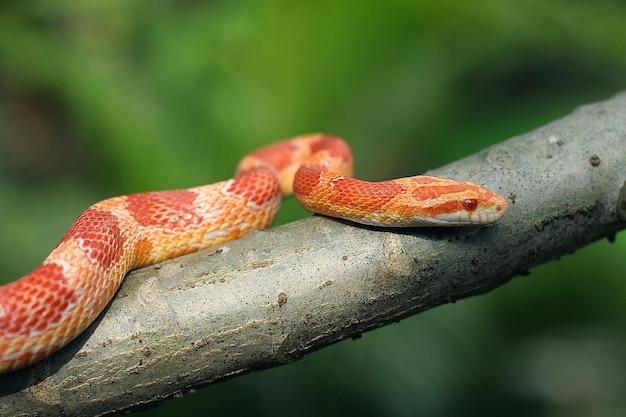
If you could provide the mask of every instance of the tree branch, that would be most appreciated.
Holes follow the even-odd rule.
[[[501,222],[485,228],[384,230],[363,227],[317,216],[267,231],[257,232],[229,244],[130,273],[105,313],[73,343],[52,356],[26,369],[0,376],[0,415],[81,416],[119,412],[160,400],[196,387],[252,371],[291,362],[314,350],[444,303],[489,291],[534,266],[573,251],[603,237],[613,238],[626,224],[626,92],[607,101],[579,108],[572,114],[535,131],[511,139],[462,160],[436,170],[429,174],[477,181],[510,198],[509,211]]]

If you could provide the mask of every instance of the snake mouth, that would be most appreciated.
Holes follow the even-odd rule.
[[[466,226],[479,225],[487,225],[492,224],[498,221],[503,217],[507,210],[508,204],[505,198],[492,192],[489,197],[478,201],[471,199],[465,199],[459,204],[464,209],[448,213],[441,213],[428,220],[428,225],[439,227],[466,225]]]
[[[496,222],[502,218],[506,212],[508,207],[507,201],[501,196],[496,194],[484,202],[484,206],[478,214],[478,219],[476,220],[482,221],[487,224],[490,224]]]
[[[462,202],[463,209],[448,213],[441,213],[436,215],[431,218],[421,219],[420,225],[439,227],[449,227],[464,225],[468,226],[477,225],[485,225],[492,224],[500,220],[506,212],[508,207],[508,202],[501,196],[496,194],[486,199],[478,202],[472,200],[471,204],[467,202],[467,199]]]

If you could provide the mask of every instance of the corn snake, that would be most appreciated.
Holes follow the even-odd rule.
[[[233,240],[253,229],[263,229],[270,226],[279,207],[281,196],[293,194],[308,211],[370,225],[398,227],[483,225],[495,222],[504,215],[508,204],[503,197],[475,183],[422,176],[372,183],[352,178],[352,156],[348,145],[338,137],[322,134],[312,134],[273,144],[249,154],[240,162],[234,179],[195,188],[141,193],[111,198],[95,204],[80,215],[51,253],[35,270],[18,280],[0,287],[0,374],[26,366],[58,350],[77,336],[98,316],[114,295],[127,271]]]

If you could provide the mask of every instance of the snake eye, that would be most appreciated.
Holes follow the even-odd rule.
[[[478,206],[478,202],[474,199],[472,198],[468,198],[463,200],[463,207],[466,211],[470,212],[474,211],[477,207]]]

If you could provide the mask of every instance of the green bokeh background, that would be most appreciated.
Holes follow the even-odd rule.
[[[569,113],[578,105],[607,98],[626,86],[626,3],[619,1],[409,1],[304,1],[258,0],[208,1],[4,1],[0,7],[0,282],[8,282],[28,272],[44,258],[78,214],[91,203],[113,195],[157,189],[186,187],[230,178],[240,156],[277,139],[314,131],[332,132],[348,139],[355,151],[357,177],[373,180],[416,174],[457,159]],[[533,271],[486,295],[446,305],[316,352],[293,364],[240,377],[169,400],[140,416],[198,415],[403,416],[479,415],[484,416],[615,416],[626,415],[626,279],[626,244],[621,233],[615,243],[599,242]],[[281,224],[307,215],[289,200],[277,220]]]

